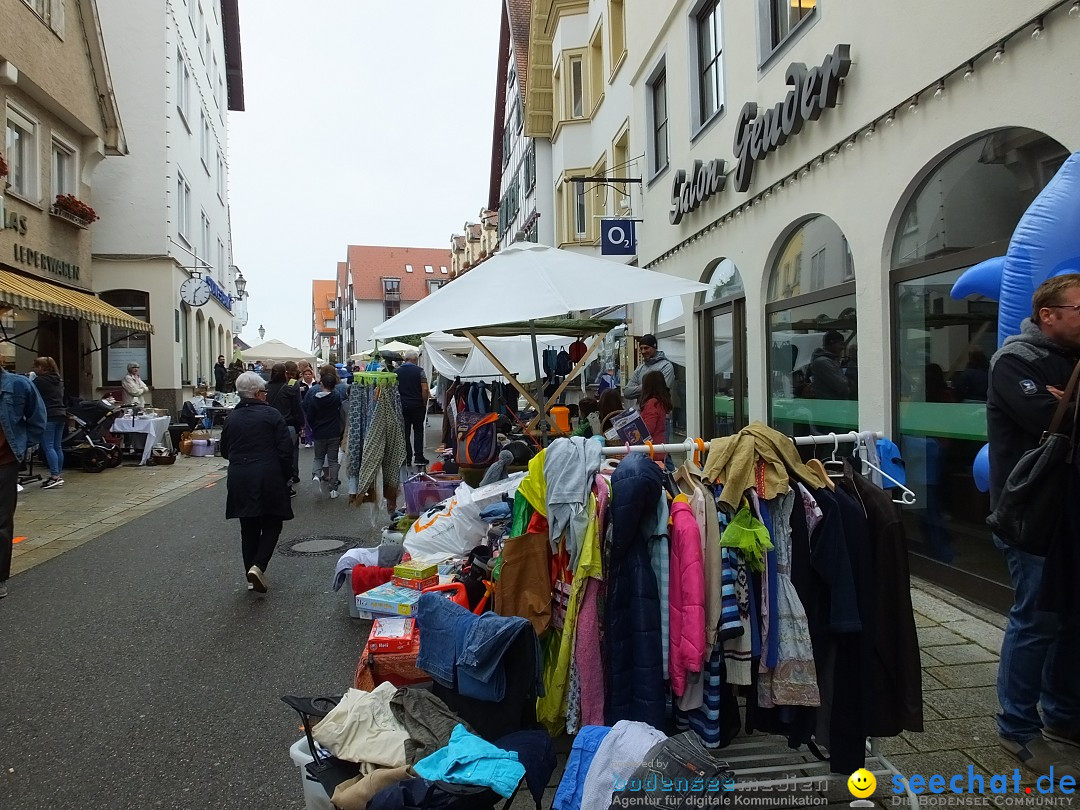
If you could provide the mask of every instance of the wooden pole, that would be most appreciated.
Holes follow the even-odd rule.
[[[527,391],[517,379],[481,341],[471,332],[467,330],[462,330],[462,334],[479,350],[483,353],[486,357],[524,398],[528,404],[540,413],[541,409],[534,397]]]
[[[570,383],[574,380],[581,369],[586,366],[603,341],[603,335],[596,335],[586,353],[575,365],[569,374],[548,400],[543,411],[538,410],[538,416],[531,420],[527,426],[527,430],[532,430],[535,424],[539,422],[541,415],[545,414],[550,411],[552,404],[557,402],[559,398]]]

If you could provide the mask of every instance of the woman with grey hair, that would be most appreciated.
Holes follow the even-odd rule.
[[[150,391],[149,386],[140,378],[140,364],[132,362],[127,364],[128,374],[123,377],[122,384],[124,395],[124,404],[131,404],[143,407],[147,404],[146,396]]]
[[[292,471],[292,441],[282,414],[266,402],[266,383],[260,374],[246,371],[236,379],[236,388],[241,400],[226,421],[220,443],[221,455],[228,460],[226,519],[240,519],[243,559],[249,589],[264,594],[268,588],[265,572],[282,530],[283,521],[293,519],[288,484]]]

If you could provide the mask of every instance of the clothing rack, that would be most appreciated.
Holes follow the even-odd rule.
[[[829,762],[822,760],[806,749],[792,750],[783,739],[775,735],[756,734],[749,737],[739,738],[716,753],[732,768],[738,789],[754,791],[771,788],[789,787],[795,790],[810,790],[828,780],[832,785],[843,784],[844,776],[829,773]],[[878,738],[870,737],[867,742],[866,768],[885,784],[889,784],[894,776],[901,776],[910,810],[918,810],[920,802],[901,773],[881,751]],[[607,457],[632,453],[683,453],[705,452],[709,443],[697,438],[689,438],[681,443],[630,445],[603,447],[601,452]],[[870,436],[876,439],[885,438],[882,432],[853,432],[793,437],[793,442],[798,446],[855,443],[865,463],[863,441]],[[914,494],[904,486],[902,490],[914,500]],[[806,774],[793,777],[793,773]]]
[[[371,372],[363,371],[361,372],[353,372],[353,382],[388,382],[392,381],[396,382],[398,378],[396,372]]]

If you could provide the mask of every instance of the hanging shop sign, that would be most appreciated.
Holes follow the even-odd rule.
[[[786,84],[791,87],[784,100],[767,109],[759,116],[757,102],[745,102],[736,123],[734,150],[737,161],[732,185],[737,192],[749,191],[756,162],[785,145],[789,139],[800,133],[807,121],[817,121],[824,110],[837,106],[839,87],[851,69],[850,44],[839,44],[819,65],[808,69],[804,63],[792,63],[787,69]],[[705,163],[696,160],[689,171],[680,169],[674,174],[669,217],[672,225],[679,225],[686,215],[698,209],[705,201],[723,192],[727,183],[724,159],[714,159]]]
[[[635,221],[631,219],[601,219],[601,239],[602,255],[636,255],[636,232]]]
[[[840,44],[824,60],[820,66],[807,69],[803,63],[792,63],[787,69],[786,82],[791,88],[784,99],[758,116],[758,105],[754,102],[745,102],[736,124],[734,150],[737,157],[734,185],[737,191],[744,192],[750,188],[755,163],[784,145],[792,137],[800,133],[806,121],[816,121],[825,109],[835,107],[841,82],[848,74],[851,66],[850,45]]]
[[[679,169],[675,174],[672,191],[672,208],[669,217],[672,224],[678,225],[685,215],[695,210],[710,197],[723,191],[726,184],[725,163],[724,159],[713,159],[706,164],[699,160],[695,161],[688,177],[686,170]]]

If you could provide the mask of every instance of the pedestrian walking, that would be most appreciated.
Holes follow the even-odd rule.
[[[267,402],[282,414],[289,432],[293,448],[292,474],[290,478],[290,484],[295,484],[300,482],[298,465],[299,455],[299,434],[304,422],[301,393],[297,373],[297,365],[293,362],[291,374],[289,369],[290,363],[279,363],[272,366],[271,379],[267,387]],[[290,485],[289,496],[295,496],[295,490]]]
[[[312,471],[313,481],[321,484],[325,481],[330,486],[329,497],[336,500],[340,486],[339,473],[339,451],[342,433],[342,399],[337,392],[338,380],[336,372],[331,367],[331,371],[323,371],[318,388],[312,388],[304,399],[303,410],[311,429],[314,442],[314,455]],[[324,462],[328,469],[324,472]]]
[[[283,522],[293,518],[287,483],[292,469],[292,446],[284,419],[278,411],[267,404],[266,382],[256,373],[246,372],[236,379],[240,400],[222,430],[220,447],[222,457],[228,460],[226,519],[240,519],[243,561],[249,589],[264,594],[268,589],[266,571],[282,530]]]
[[[30,447],[41,443],[47,419],[46,408],[37,389],[26,377],[8,372],[0,364],[0,599],[8,595],[7,581],[10,576],[13,553],[14,519],[18,490],[18,470]]]
[[[414,349],[404,351],[404,361],[396,370],[403,417],[403,429],[407,464],[410,459],[417,465],[425,465],[429,463],[424,454],[424,432],[429,389],[425,371],[416,364],[420,354]]]
[[[33,366],[35,375],[33,382],[45,405],[47,414],[47,420],[41,447],[51,474],[42,484],[42,489],[53,489],[63,485],[62,471],[64,459],[62,443],[67,422],[67,413],[64,403],[64,385],[55,359],[48,356],[37,357]]]
[[[1076,616],[1041,610],[1036,602],[1044,583],[1044,558],[1013,548],[994,535],[994,543],[1005,557],[1014,589],[1014,600],[1003,639],[996,686],[1001,710],[997,717],[1000,744],[1007,752],[1036,773],[1080,779],[1076,750],[1080,745],[1080,629]],[[1080,355],[1080,274],[1067,274],[1048,280],[1035,289],[1031,317],[1022,321],[1020,334],[1008,338],[991,360],[987,401],[987,421],[990,452],[990,502],[994,509],[1009,475],[1023,454],[1039,445]],[[1062,503],[1061,541],[1073,546],[1076,540],[1075,507]],[[1077,468],[1071,463],[1060,474],[1076,476]],[[1071,747],[1071,752],[1057,747],[1058,742]],[[1071,413],[1064,421],[1073,424]]]

